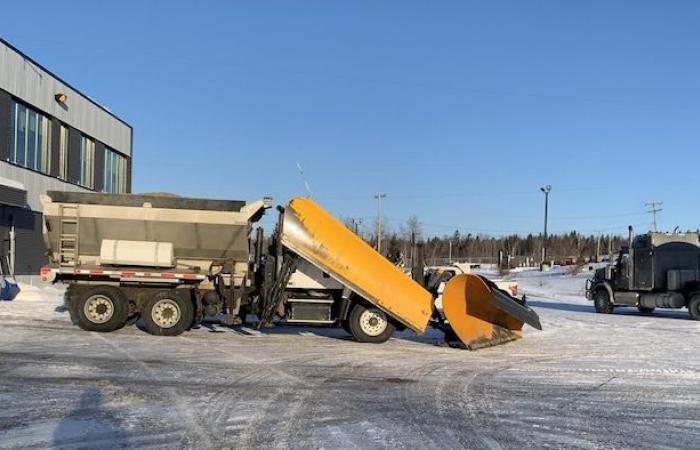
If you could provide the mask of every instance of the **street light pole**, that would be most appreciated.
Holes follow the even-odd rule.
[[[547,185],[539,189],[545,194],[544,222],[544,231],[542,249],[542,264],[544,264],[547,259],[547,240],[548,234],[547,236],[548,214],[548,197],[552,187],[551,185]]]
[[[377,250],[381,255],[381,223],[382,219],[381,212],[381,205],[382,199],[386,197],[386,193],[377,193],[374,197],[377,201]]]

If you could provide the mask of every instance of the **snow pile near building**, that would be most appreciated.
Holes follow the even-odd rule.
[[[64,299],[65,287],[61,285],[42,284],[34,285],[19,283],[20,291],[13,301],[8,301],[0,302],[0,318],[18,319],[27,320],[53,320],[70,321],[69,316],[64,306]]]

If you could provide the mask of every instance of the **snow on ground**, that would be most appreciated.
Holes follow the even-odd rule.
[[[697,352],[700,323],[689,319],[686,311],[659,311],[648,317],[631,308],[608,315],[595,314],[591,303],[582,297],[587,274],[572,275],[557,267],[549,272],[525,271],[511,274],[541,317],[545,331],[526,329],[524,339],[509,344],[473,352],[437,346],[441,334],[433,330],[421,338],[405,332],[381,346],[350,341],[340,328],[280,327],[253,332],[208,324],[175,338],[153,337],[133,326],[108,334],[83,332],[69,322],[57,288],[26,289],[14,302],[0,302],[0,444],[0,448],[103,448],[126,447],[161,448],[474,448],[478,449],[525,448],[697,448],[700,441],[700,357]]]
[[[65,291],[65,287],[61,285],[53,285],[45,284],[33,285],[20,283],[20,292],[14,300],[10,301],[0,301],[0,321],[19,320],[49,320],[68,321],[70,320],[63,306],[63,296]]]

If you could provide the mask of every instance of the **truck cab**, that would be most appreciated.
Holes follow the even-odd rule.
[[[665,233],[651,232],[633,237],[630,230],[629,245],[623,246],[612,264],[595,271],[592,279],[587,280],[586,289],[586,297],[593,301],[597,313],[611,313],[617,306],[629,306],[636,307],[643,313],[651,313],[657,308],[687,308],[693,319],[700,320],[700,239],[698,233]]]

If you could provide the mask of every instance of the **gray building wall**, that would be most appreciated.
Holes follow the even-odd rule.
[[[52,117],[75,128],[127,156],[131,156],[131,127],[97,104],[71,87],[4,41],[0,40],[0,88]],[[63,93],[69,97],[64,106],[55,100],[55,95]]]
[[[127,192],[131,191],[132,128],[105,108],[96,103],[19,51],[10,44],[0,39],[0,177],[21,183],[26,191],[26,204],[24,208],[6,204],[0,199],[0,257],[8,251],[10,226],[14,224],[16,236],[15,270],[17,275],[26,280],[26,276],[32,276],[32,281],[36,280],[39,269],[48,262],[42,234],[43,228],[42,211],[39,196],[50,190],[85,192],[90,190],[77,185],[80,174],[80,139],[82,133],[95,141],[94,178],[96,192],[104,188],[104,168],[105,148],[109,147],[127,157]],[[13,164],[10,160],[10,114],[13,100],[23,103],[49,117],[51,122],[50,173],[43,173]],[[68,166],[65,180],[58,178],[60,134],[61,124],[68,127]],[[64,105],[56,101],[55,94],[66,94],[68,98]]]

